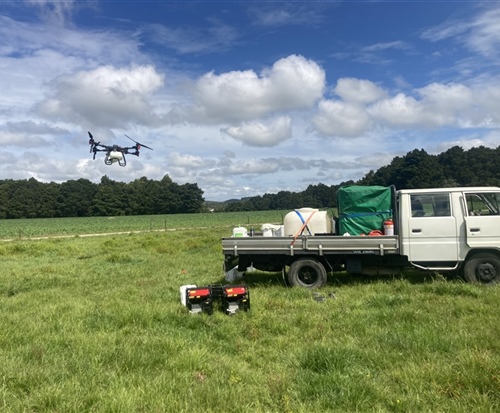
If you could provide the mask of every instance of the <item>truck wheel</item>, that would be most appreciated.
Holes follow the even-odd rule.
[[[291,263],[287,278],[290,285],[297,287],[302,287],[312,289],[321,287],[326,283],[327,275],[325,268],[321,263],[313,259],[299,259]]]
[[[496,255],[489,253],[479,253],[467,260],[464,267],[464,276],[467,281],[472,283],[495,284],[500,282],[500,260]]]

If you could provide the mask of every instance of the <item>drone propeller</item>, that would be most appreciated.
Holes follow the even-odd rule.
[[[94,160],[96,155],[97,149],[96,151],[98,144],[99,146],[100,142],[95,143],[95,141],[92,134],[88,131],[89,138],[90,151],[91,154],[93,152],[93,158]]]
[[[129,135],[124,134],[126,137],[136,143],[137,147],[137,149],[140,149],[142,147],[152,150],[153,150],[153,149],[147,146],[136,141],[128,136]]]

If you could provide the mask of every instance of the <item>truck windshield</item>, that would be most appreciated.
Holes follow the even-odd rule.
[[[500,201],[500,193],[484,192],[486,193],[472,193],[466,194],[466,198],[468,213],[469,215],[476,216],[500,215],[499,209]]]

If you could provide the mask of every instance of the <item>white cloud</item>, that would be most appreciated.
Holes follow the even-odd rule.
[[[451,19],[435,27],[429,28],[422,32],[422,38],[436,42],[452,38],[463,44],[471,50],[485,57],[498,59],[499,55],[500,33],[500,8],[495,6],[486,9],[468,19],[461,20]]]
[[[399,92],[391,97],[387,91],[366,80],[352,79],[339,79],[335,92],[343,100],[324,100],[319,103],[317,112],[313,118],[313,124],[322,135],[341,137],[360,137],[371,131],[389,128],[406,128],[419,129],[451,127],[458,128],[483,127],[500,127],[500,115],[496,109],[500,104],[500,79],[489,78],[484,82],[478,82],[472,86],[456,83],[432,83],[424,87],[414,90],[412,95]]]
[[[466,40],[467,45],[472,49],[480,53],[485,56],[495,57],[499,57],[500,37],[500,8],[488,10],[481,14],[472,22],[470,35]]]
[[[49,52],[63,56],[67,59],[71,58],[86,59],[85,64],[95,65],[97,61],[128,62],[132,59],[137,60],[141,59],[138,40],[133,36],[111,30],[87,31],[74,28],[61,27],[34,22],[27,23],[14,20],[6,16],[0,16],[0,35],[4,38],[8,38],[9,42],[3,43],[0,47],[0,55],[13,57],[20,59]],[[59,71],[69,70],[67,67],[60,67]],[[56,68],[58,61],[54,60],[53,64]]]
[[[298,25],[303,26],[307,26],[314,25],[323,21],[325,17],[321,12],[321,8],[315,7],[310,7],[309,5],[293,2],[280,2],[278,6],[271,3],[259,3],[257,7],[252,7],[249,11],[254,20],[254,24],[258,26],[269,27],[292,26]]]
[[[28,121],[23,121],[5,122],[4,124],[0,124],[0,144],[4,146],[31,147],[43,147],[51,144],[50,141],[53,136],[61,136],[68,133],[67,131],[61,128],[45,123],[38,123],[30,120]]]
[[[366,104],[379,100],[387,95],[387,92],[382,88],[378,86],[374,83],[368,80],[357,79],[353,78],[342,78],[337,81],[337,84],[334,90],[335,94],[339,96],[343,101],[351,103]]]
[[[160,45],[165,48],[173,49],[182,54],[190,54],[219,53],[231,47],[238,39],[238,31],[233,27],[214,19],[207,19],[209,26],[203,29],[196,27],[187,27],[183,26],[177,27],[156,24],[150,25],[145,28],[145,33],[151,41]]]
[[[76,0],[66,0],[62,1],[58,0],[24,0],[25,3],[37,7],[42,17],[48,22],[52,24],[64,24],[71,16],[75,7],[88,4],[87,0],[76,2]]]
[[[379,120],[395,126],[408,126],[415,125],[426,120],[425,117],[424,109],[421,103],[412,97],[399,92],[396,96],[375,103],[370,107],[369,111],[371,115]]]
[[[215,163],[210,160],[205,159],[200,156],[196,156],[187,154],[181,154],[177,152],[171,152],[167,157],[167,161],[169,166],[180,168],[194,169],[198,169],[211,166]]]
[[[313,123],[320,133],[327,136],[348,137],[356,137],[365,133],[371,127],[371,120],[364,107],[339,101],[328,100],[324,100],[319,103],[317,114],[313,117]]]
[[[131,123],[154,125],[158,121],[148,100],[152,94],[163,85],[163,76],[157,72],[152,66],[141,66],[129,68],[117,68],[110,66],[103,66],[91,71],[81,71],[73,75],[62,76],[54,80],[51,84],[52,91],[51,96],[36,105],[34,110],[39,116],[50,119],[57,119],[76,123],[85,122],[86,124],[104,127],[116,128],[125,127]]]
[[[221,132],[229,136],[250,146],[261,147],[269,147],[274,146],[290,138],[292,133],[292,119],[287,116],[283,116],[274,119],[271,121],[266,123],[257,121],[244,123],[239,126],[223,128]]]
[[[264,69],[259,76],[253,70],[228,72],[218,75],[212,72],[207,73],[196,81],[193,92],[196,107],[175,107],[170,116],[170,120],[181,121],[189,121],[211,123],[228,123],[239,122],[262,117],[278,112],[288,110],[298,110],[311,108],[322,95],[325,84],[325,74],[322,68],[316,63],[301,56],[292,55],[275,62],[271,68]]]
[[[234,162],[228,167],[224,168],[224,172],[229,174],[236,175],[242,175],[267,174],[276,172],[280,170],[279,163],[274,160],[248,159],[250,160],[246,160],[238,162]]]

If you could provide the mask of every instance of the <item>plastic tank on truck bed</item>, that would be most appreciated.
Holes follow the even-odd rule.
[[[332,233],[332,218],[328,215],[327,211],[319,211],[318,209],[310,208],[302,208],[289,212],[284,219],[284,235],[287,236],[310,235]]]

